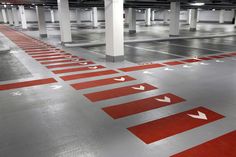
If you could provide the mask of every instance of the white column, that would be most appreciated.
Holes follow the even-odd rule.
[[[173,36],[178,36],[179,34],[179,26],[180,10],[180,2],[171,2],[171,8],[170,23],[170,34],[168,35]]]
[[[155,10],[152,10],[151,15],[151,21],[155,21]]]
[[[6,14],[6,11],[3,7],[2,12],[2,14],[4,23],[7,23],[8,22]]]
[[[198,10],[196,9],[191,9],[190,13],[191,12],[190,26],[190,31],[195,31],[196,30],[197,22],[197,14]]]
[[[13,17],[14,23],[15,28],[16,27],[20,26],[19,25],[18,12],[16,7],[13,7],[12,10]]]
[[[197,9],[197,22],[201,21],[200,20],[200,10]]]
[[[236,10],[234,10],[234,25],[236,28]]]
[[[146,26],[150,26],[151,24],[151,8],[147,8],[149,9],[146,9],[146,14],[145,12],[146,20],[145,18],[146,24]]]
[[[46,24],[44,11],[44,7],[42,6],[36,6],[36,10],[38,22],[39,33],[40,37],[47,37]]]
[[[54,10],[52,8],[50,11],[51,18],[51,22],[54,23],[55,23],[55,19]]]
[[[224,23],[224,14],[225,10],[221,9],[223,10],[220,10],[219,19],[219,23]]]
[[[129,8],[129,33],[132,34],[136,33],[136,9],[132,8]]]
[[[27,29],[27,24],[26,19],[25,10],[23,5],[21,5],[20,7],[19,5],[19,9],[21,20],[21,24],[23,29]]]
[[[81,24],[82,23],[81,16],[81,10],[82,9],[78,8],[76,10],[76,16],[77,24]]]
[[[8,20],[10,25],[13,25],[13,18],[12,11],[9,7],[7,10],[7,14]]]
[[[190,24],[190,20],[191,16],[190,13],[191,15],[191,9],[188,9],[186,12],[186,23],[189,24]]]
[[[129,16],[130,12],[129,14],[130,7],[129,9],[125,9],[125,24],[129,24],[129,18],[130,14]]]
[[[123,0],[105,0],[105,18],[106,24],[105,22],[106,32],[106,57],[107,61],[115,62],[118,61],[123,61],[124,59],[124,37],[123,18]]]
[[[61,40],[62,43],[72,42],[71,28],[70,19],[69,5],[68,0],[57,0],[58,6],[58,12],[60,24]]]
[[[97,28],[98,26],[98,18],[97,11],[97,7],[93,7],[92,10],[92,24],[93,28]]]
[[[169,11],[168,10],[164,10],[163,15],[163,22],[164,24],[168,24],[168,17]]]

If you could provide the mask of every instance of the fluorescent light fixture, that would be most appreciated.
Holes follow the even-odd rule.
[[[215,9],[212,9],[212,11],[215,11]]]
[[[205,3],[197,2],[195,3],[190,3],[190,5],[195,6],[201,6],[205,5]]]

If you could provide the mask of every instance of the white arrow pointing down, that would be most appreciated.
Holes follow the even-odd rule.
[[[123,77],[119,78],[116,78],[113,80],[117,81],[121,81],[121,82],[125,81],[125,78]]]
[[[169,103],[171,102],[171,99],[169,97],[165,96],[164,99],[160,99],[156,98],[157,101]]]
[[[132,87],[133,89],[138,90],[145,90],[145,87],[141,85],[138,87]]]
[[[203,113],[199,111],[197,111],[198,113],[198,115],[189,114],[187,115],[193,118],[198,119],[207,120],[207,118],[206,114]]]

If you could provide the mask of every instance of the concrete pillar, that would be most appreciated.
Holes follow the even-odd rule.
[[[186,13],[186,23],[189,24],[190,24],[190,20],[191,16],[190,13],[191,15],[191,9],[188,9]]]
[[[234,25],[236,28],[236,10],[234,10]]]
[[[155,10],[152,10],[151,15],[151,21],[155,21]]]
[[[106,60],[111,62],[122,61],[124,60],[124,37],[123,18],[123,0],[105,0],[105,18],[106,24],[105,22],[106,32]]]
[[[92,10],[92,24],[93,28],[97,28],[98,26],[98,18],[97,7],[93,7]]]
[[[19,25],[18,12],[16,7],[13,7],[12,10],[13,17],[14,23],[15,28],[16,27],[20,26]]]
[[[146,26],[150,26],[151,24],[151,8],[147,8],[149,9],[146,9],[145,18]]]
[[[81,24],[82,23],[81,16],[81,10],[82,9],[78,8],[76,10],[76,16],[77,24]]]
[[[13,23],[13,18],[12,11],[9,7],[7,10],[7,15],[9,23],[9,25],[11,25],[12,27]]]
[[[51,22],[54,23],[55,23],[55,19],[54,10],[52,8],[50,11],[51,18]]]
[[[72,41],[71,29],[70,18],[69,5],[68,0],[57,0],[58,6],[58,12],[60,24],[61,41],[63,43],[73,42]]]
[[[6,11],[3,7],[2,12],[2,14],[4,23],[7,23],[8,22],[6,14]]]
[[[200,20],[200,12],[197,8],[197,22],[201,21]]]
[[[20,4],[19,9],[21,20],[21,24],[23,29],[27,29],[27,23],[26,19],[25,10],[23,5],[21,5]]]
[[[42,6],[36,6],[36,10],[38,22],[39,33],[40,37],[47,37],[46,24],[44,11],[44,7]]]
[[[132,8],[129,8],[129,33],[131,34],[135,34],[136,32],[136,9]]]
[[[196,9],[191,9],[190,13],[191,12],[190,26],[190,31],[196,31],[197,21],[197,14],[198,10]]]
[[[168,24],[168,14],[169,14],[168,10],[164,10],[163,15],[163,22],[164,26],[166,24]]]
[[[224,14],[225,10],[221,9],[223,10],[220,10],[219,19],[219,23],[222,23],[220,24],[224,23]]]
[[[170,23],[170,34],[168,35],[173,36],[178,36],[179,34],[179,26],[180,10],[180,2],[171,2],[171,8]]]
[[[129,9],[125,9],[125,24],[129,24],[129,16],[130,12],[129,14],[130,7]]]

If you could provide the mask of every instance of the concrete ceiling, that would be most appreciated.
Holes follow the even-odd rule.
[[[189,3],[198,2],[203,2],[206,4],[203,6],[197,8],[208,9],[236,9],[236,0],[186,0],[125,0],[125,7],[146,8],[165,9],[170,7],[170,2],[173,1],[180,1],[182,9],[192,8],[196,8],[196,6],[189,5],[191,4]],[[7,3],[15,5],[23,4],[24,5],[30,6],[34,4],[37,5],[44,5],[50,7],[56,7],[57,5],[57,0],[0,0],[0,2],[5,3]],[[99,7],[103,7],[104,5],[104,0],[69,0],[71,8],[72,7],[92,7],[94,6]]]

